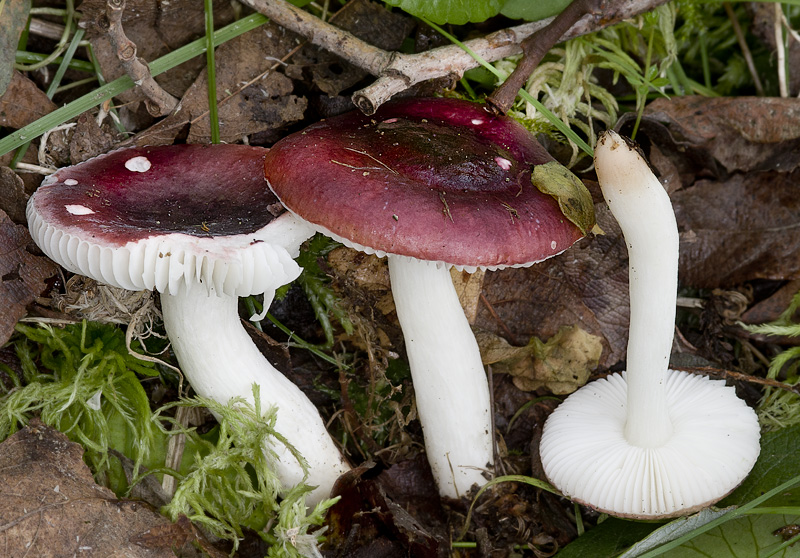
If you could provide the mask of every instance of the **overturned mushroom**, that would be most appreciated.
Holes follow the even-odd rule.
[[[627,372],[591,382],[567,398],[546,420],[539,450],[546,476],[566,497],[610,514],[638,518],[654,518],[684,515],[712,504],[731,492],[747,476],[759,453],[759,427],[755,413],[723,382],[668,369],[675,323],[678,267],[678,230],[669,197],[637,149],[611,130],[600,137],[595,154],[597,174],[606,202],[620,225],[629,251],[630,295],[630,331],[627,355]]]
[[[263,293],[267,309],[277,288],[295,279],[301,271],[292,258],[312,231],[288,213],[274,217],[282,211],[263,180],[263,148],[235,145],[178,145],[118,150],[51,174],[28,202],[28,218],[31,235],[46,254],[72,272],[130,290],[155,290],[160,292],[165,325],[172,347],[188,380],[197,393],[224,403],[235,396],[252,400],[252,384],[259,383],[262,407],[278,406],[276,429],[308,460],[308,483],[319,486],[308,500],[314,503],[328,495],[335,479],[349,468],[327,431],[316,408],[305,395],[262,356],[240,324],[237,297]],[[280,444],[267,448],[278,453],[277,474],[287,488],[302,481],[305,472],[297,459]]]

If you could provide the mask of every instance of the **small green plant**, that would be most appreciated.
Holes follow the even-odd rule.
[[[314,311],[316,317],[326,337],[325,344],[319,348],[323,350],[329,350],[333,347],[334,339],[333,327],[330,319],[332,315],[348,335],[353,334],[353,325],[346,312],[339,303],[337,296],[329,285],[330,281],[328,275],[320,268],[319,259],[324,257],[340,244],[321,234],[317,234],[306,244],[297,259],[297,263],[304,269],[297,281],[301,286]]]
[[[322,523],[326,511],[336,500],[323,501],[309,513],[305,506],[305,495],[313,489],[302,483],[281,494],[283,489],[273,471],[274,452],[266,449],[284,444],[302,464],[303,459],[274,429],[276,408],[265,410],[237,399],[223,405],[210,399],[196,398],[170,403],[153,412],[139,376],[152,377],[159,375],[151,362],[138,359],[128,351],[123,330],[115,325],[85,321],[59,328],[44,323],[33,327],[19,323],[13,345],[21,363],[22,373],[17,375],[10,367],[0,365],[10,382],[0,397],[0,440],[5,439],[36,415],[86,449],[85,460],[97,478],[123,496],[143,475],[169,473],[179,479],[172,501],[162,511],[174,519],[183,514],[218,537],[230,540],[235,549],[246,528],[252,529],[279,551],[270,549],[270,555],[291,558],[320,556],[317,546],[324,530],[309,531]],[[192,429],[178,428],[170,413],[178,406],[211,409],[220,424],[203,436]],[[170,436],[186,435],[184,458],[178,472],[163,467]],[[109,450],[115,450],[135,461],[131,485]]]
[[[632,22],[626,22],[595,33],[570,40],[551,50],[534,71],[525,85],[525,91],[557,116],[566,125],[579,130],[586,138],[589,145],[594,145],[597,138],[594,121],[600,122],[605,129],[615,124],[619,110],[617,99],[597,78],[597,70],[613,71],[613,84],[621,77],[625,79],[635,94],[635,109],[640,117],[649,94],[663,95],[668,82],[666,72],[677,56],[674,36],[675,8],[670,3],[641,16]],[[549,120],[538,107],[525,98],[518,97],[511,114],[525,123],[533,131],[546,133],[555,139],[570,144],[572,156],[568,166],[573,166],[581,155],[578,144],[556,132]],[[518,56],[498,61],[495,66],[505,78],[512,73],[519,60]]]
[[[772,387],[765,387],[757,411],[761,424],[767,429],[772,430],[800,424],[800,397],[797,393]],[[797,321],[796,314],[800,306],[800,291],[794,295],[789,305],[775,321],[759,325],[739,324],[750,332],[774,336],[788,336],[793,337],[800,336],[800,322]],[[779,379],[783,382],[790,385],[797,385],[800,380],[800,347],[791,347],[772,358],[765,377],[774,380]]]
[[[258,386],[253,386],[254,405],[237,398],[224,405],[210,399],[197,397],[172,404],[160,409],[157,415],[175,406],[206,407],[220,420],[214,441],[205,440],[192,431],[185,432],[195,440],[197,449],[192,466],[179,482],[172,500],[162,511],[174,520],[184,514],[216,536],[230,541],[235,549],[246,528],[252,529],[272,545],[268,555],[290,558],[320,556],[317,546],[324,529],[309,534],[310,529],[320,525],[327,510],[337,499],[323,500],[308,514],[304,498],[313,489],[302,482],[281,495],[282,488],[273,468],[276,459],[275,444],[284,445],[305,468],[305,460],[274,428],[277,410],[273,407],[262,414]]]
[[[0,440],[4,439],[26,424],[35,415],[86,448],[85,458],[95,474],[101,476],[110,474],[109,447],[123,451],[126,446],[134,453],[130,456],[138,463],[148,458],[152,442],[157,436],[157,430],[152,422],[148,397],[137,376],[153,377],[158,375],[152,363],[138,359],[129,353],[123,331],[114,326],[85,321],[62,328],[41,324],[37,326],[16,325],[18,335],[14,343],[22,368],[22,376],[16,375],[8,366],[3,369],[14,384],[0,396]],[[120,490],[124,484],[124,478],[115,477],[109,480],[113,489]]]

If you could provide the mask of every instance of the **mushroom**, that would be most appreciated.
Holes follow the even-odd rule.
[[[428,460],[442,495],[455,498],[465,494],[474,484],[485,484],[485,471],[493,465],[493,435],[489,388],[478,346],[452,284],[448,269],[452,266],[469,271],[529,265],[562,252],[584,235],[563,215],[556,200],[531,185],[535,167],[545,175],[557,164],[525,128],[511,118],[491,115],[481,105],[453,99],[408,99],[387,103],[372,117],[352,112],[322,121],[276,142],[265,158],[265,173],[271,188],[288,209],[320,232],[361,251],[387,257],[397,315],[403,331]]]
[[[276,370],[256,347],[240,323],[237,297],[264,293],[264,309],[268,308],[277,288],[295,279],[302,271],[292,258],[313,231],[282,209],[263,179],[264,148],[238,145],[179,145],[122,149],[52,173],[30,199],[27,212],[31,236],[47,255],[73,273],[85,275],[107,284],[132,290],[159,290],[165,327],[175,354],[188,381],[199,395],[224,403],[237,396],[252,401],[254,383],[259,384],[262,409],[277,406],[276,431],[288,440],[308,462],[308,484],[319,486],[307,499],[312,504],[328,495],[335,479],[349,468],[326,429],[317,409],[298,387]],[[267,448],[277,453],[277,475],[287,488],[304,480],[303,466],[282,443]]]
[[[567,497],[601,511],[618,516],[644,519],[685,515],[715,503],[740,484],[754,464],[759,453],[759,427],[756,415],[724,382],[668,369],[675,324],[679,245],[678,230],[669,197],[636,147],[611,130],[600,136],[595,152],[596,172],[606,203],[621,227],[629,252],[630,324],[626,371],[589,383],[568,397],[546,420],[540,444],[540,454],[546,477]]]

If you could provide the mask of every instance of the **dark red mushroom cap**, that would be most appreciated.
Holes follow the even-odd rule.
[[[32,237],[47,255],[70,270],[116,286],[132,289],[153,289],[168,293],[181,282],[198,281],[227,294],[260,293],[272,273],[259,261],[265,258],[274,261],[287,258],[264,254],[273,237],[280,245],[281,239],[268,226],[283,210],[263,179],[264,148],[239,145],[177,145],[120,149],[49,175],[28,203],[28,218]]]
[[[528,265],[560,253],[584,235],[562,213],[555,199],[539,191],[531,182],[531,168],[554,160],[525,128],[509,117],[493,116],[477,103],[451,99],[414,99],[386,103],[371,117],[355,111],[319,122],[276,143],[265,157],[265,174],[272,189],[288,209],[329,235],[381,255],[387,253],[461,266],[493,268]]]

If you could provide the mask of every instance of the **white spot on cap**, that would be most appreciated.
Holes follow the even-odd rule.
[[[555,250],[557,246],[557,242],[554,240],[552,240],[550,246],[551,244],[551,249]]]
[[[142,156],[138,156],[130,159],[125,162],[125,166],[129,171],[134,172],[144,172],[148,171],[151,167],[151,163],[146,157]]]
[[[484,121],[482,119],[474,118],[476,119],[472,119],[471,122],[474,125],[478,125],[483,124]]]
[[[85,215],[94,214],[95,212],[89,208],[85,206],[81,205],[65,205],[65,209],[72,215]]]
[[[509,160],[499,156],[498,155],[495,159],[495,160],[500,167],[504,170],[508,170],[511,168],[512,164]]]
[[[385,120],[381,123],[386,124],[394,123],[398,121],[398,118],[392,118]]]
[[[78,183],[78,181],[74,179],[70,178],[65,180],[65,185],[70,186],[77,185]]]

